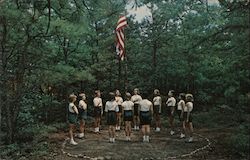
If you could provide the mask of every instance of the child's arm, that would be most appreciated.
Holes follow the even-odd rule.
[[[99,106],[101,103],[101,115],[103,115],[103,110],[102,99],[101,99],[99,103]]]
[[[153,98],[153,104],[156,100],[156,98]]]
[[[108,107],[107,103],[109,102],[106,102],[105,107],[105,112],[108,112]]]
[[[134,116],[134,102],[132,106],[132,112]]]
[[[166,102],[167,105],[172,101],[168,98]]]
[[[151,102],[150,106],[150,110],[152,116],[153,114],[153,104]]]
[[[76,105],[72,106],[72,108],[76,114],[79,114],[77,107],[75,106]]]
[[[187,105],[187,118],[186,122],[189,122],[190,110],[189,105]]]
[[[161,96],[159,99],[159,113],[161,113],[162,100]]]
[[[182,100],[181,106],[181,110],[182,108],[180,117],[183,118],[184,109],[185,105],[185,104]]]
[[[122,107],[122,111],[121,112],[123,116],[124,114],[124,104],[122,102],[121,107],[122,105],[121,109]]]

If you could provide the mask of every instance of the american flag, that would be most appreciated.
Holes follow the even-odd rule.
[[[116,29],[116,40],[117,38],[116,50],[117,54],[121,60],[124,60],[125,54],[125,47],[124,40],[125,38],[124,33],[124,29],[127,25],[127,21],[125,16],[121,16],[118,21]]]

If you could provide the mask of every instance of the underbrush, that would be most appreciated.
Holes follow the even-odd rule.
[[[193,122],[195,127],[200,128],[206,128],[210,129],[215,128],[219,128],[223,129],[224,128],[228,128],[232,129],[230,134],[229,132],[230,136],[226,136],[219,140],[223,143],[223,144],[231,153],[240,157],[244,159],[245,158],[249,159],[249,149],[250,151],[249,145],[250,141],[249,130],[250,125],[249,124],[249,117],[250,115],[246,113],[234,111],[232,110],[225,110],[221,111],[221,110],[217,108],[213,108],[215,109],[211,109],[209,112],[205,112],[195,113],[194,115]]]
[[[249,153],[250,147],[249,143],[250,141],[249,129],[250,125],[248,124],[242,124],[237,127],[236,127],[234,132],[231,136],[226,139],[228,139],[227,144],[231,149],[233,153],[242,157],[245,157],[249,159],[250,157]]]
[[[194,125],[200,128],[206,127],[207,128],[224,127],[222,126],[228,127],[237,125],[238,122],[236,121],[232,111],[221,112],[221,111],[215,108],[210,110],[211,111],[205,112],[194,113],[193,117]]]
[[[48,141],[48,136],[50,133],[54,133],[63,128],[65,128],[65,124],[63,123],[58,123],[56,124],[49,125],[47,126],[42,124],[40,125],[36,125],[30,126],[26,128],[19,129],[18,133],[16,137],[16,143],[12,143],[14,144],[0,146],[0,159],[24,159],[22,158],[40,159],[39,157],[47,156],[53,149],[49,142]]]

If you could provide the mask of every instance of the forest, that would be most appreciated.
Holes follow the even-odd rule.
[[[67,132],[67,110],[69,94],[85,92],[87,96],[88,112],[91,118],[94,94],[95,89],[101,90],[103,100],[106,101],[109,92],[119,88],[123,96],[126,90],[132,93],[133,88],[137,88],[152,101],[154,89],[159,89],[165,103],[168,90],[174,90],[178,93],[192,93],[194,97],[194,124],[197,129],[206,128],[210,130],[209,135],[214,141],[214,145],[210,154],[216,159],[216,155],[223,154],[223,159],[249,159],[250,89],[250,47],[250,0],[220,0],[216,1],[206,0],[50,0],[0,0],[0,155],[0,159],[19,159],[29,155],[29,159],[47,159],[42,157],[50,157],[52,153],[57,152],[60,142],[48,140],[48,136],[54,133]],[[128,25],[125,29],[125,39],[126,61],[119,61],[115,51],[116,40],[114,32],[118,19],[122,14],[127,16]],[[129,14],[129,8],[136,10],[143,6],[150,10],[151,17],[144,17],[141,21],[137,20],[135,15]],[[163,113],[163,120],[167,117]]]

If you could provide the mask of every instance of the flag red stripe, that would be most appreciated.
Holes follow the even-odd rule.
[[[125,53],[125,46],[124,39],[125,41],[124,29],[127,25],[127,21],[125,16],[123,16],[119,18],[116,29],[116,34],[117,44],[116,46],[117,54],[120,58],[122,60],[124,59]]]
[[[117,31],[121,29],[127,25],[127,23],[126,19],[124,20],[123,20],[119,23],[118,24],[116,29]]]

